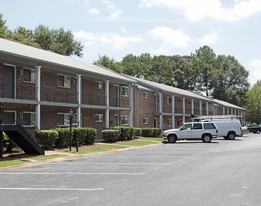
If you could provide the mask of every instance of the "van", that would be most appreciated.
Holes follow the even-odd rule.
[[[203,120],[203,122],[214,122],[218,129],[218,136],[221,137],[222,137],[227,140],[233,140],[237,137],[235,136],[242,136],[241,124],[239,120],[240,119],[231,118],[227,118],[229,119],[215,119]]]

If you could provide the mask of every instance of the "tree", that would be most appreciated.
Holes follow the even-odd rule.
[[[100,65],[112,70],[119,73],[122,73],[122,68],[121,64],[117,62],[112,58],[110,58],[105,55],[101,56],[98,57],[100,58],[96,61],[94,61],[95,66],[96,65]]]
[[[12,33],[9,29],[8,31],[8,27],[6,25],[6,20],[3,20],[2,15],[1,13],[0,15],[0,38],[11,38],[9,37],[13,34]]]
[[[43,49],[53,51],[53,52],[68,56],[75,55],[79,57],[82,57],[83,53],[82,54],[83,47],[80,42],[78,42],[73,39],[73,35],[71,31],[66,31],[65,32],[63,28],[57,29],[51,29],[50,30],[48,26],[40,25],[35,29],[33,37],[35,42],[39,44]]]
[[[245,105],[246,98],[246,94],[249,88],[249,84],[247,79],[249,74],[243,66],[232,56],[219,55],[215,61],[215,70],[212,75],[211,80],[213,89],[211,94],[214,98],[222,100],[238,105]]]
[[[259,80],[247,93],[248,100],[247,103],[246,110],[247,108],[246,115],[246,120],[250,122],[254,122],[258,124],[260,124],[261,122],[261,80]]]
[[[172,76],[173,74],[172,82],[171,86],[177,87],[181,89],[193,91],[196,87],[195,80],[195,73],[192,68],[191,57],[189,56],[182,56],[176,55],[170,57],[170,62],[172,66]]]
[[[197,72],[197,76],[196,80],[198,84],[197,85],[197,89],[200,91],[205,92],[207,96],[210,96],[210,92],[213,87],[212,85],[211,78],[215,70],[214,64],[216,55],[213,50],[209,47],[207,46],[203,46],[198,49],[195,54],[192,54],[192,61],[193,69]]]

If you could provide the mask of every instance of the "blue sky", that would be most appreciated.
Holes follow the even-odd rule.
[[[119,61],[126,55],[131,53],[138,56],[142,53],[149,53],[153,55],[189,55],[204,45],[210,46],[216,54],[233,55],[250,73],[249,80],[252,85],[261,77],[261,0],[0,0],[0,12],[7,21],[7,26],[11,29],[21,26],[32,29],[41,24],[47,25],[51,28],[58,28],[63,27],[67,30],[71,30],[74,34],[76,39],[82,42],[85,47],[83,59],[91,63],[98,59],[99,55],[106,55]]]

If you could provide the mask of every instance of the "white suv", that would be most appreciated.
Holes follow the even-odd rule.
[[[199,139],[206,143],[210,143],[212,139],[213,138],[217,138],[218,134],[218,130],[214,122],[190,122],[186,123],[178,129],[174,129],[166,130],[163,133],[164,139],[167,139],[169,143],[174,143],[178,140],[183,139],[192,140]]]

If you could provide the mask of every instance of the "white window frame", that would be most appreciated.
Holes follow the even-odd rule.
[[[35,126],[36,120],[36,112],[31,112],[25,111],[22,113],[23,115],[22,119],[24,116],[24,114],[28,114],[29,112],[30,116],[30,123],[29,125],[25,125],[24,122],[24,118],[22,122],[23,122],[23,126],[26,127],[30,127]],[[33,121],[34,125],[32,124],[31,124]]]
[[[167,126],[171,126],[172,125],[172,121],[171,118],[167,118]]]
[[[143,97],[144,99],[148,99],[148,92],[143,92]]]
[[[148,118],[143,118],[143,124],[146,124],[147,126],[148,122]]]
[[[172,104],[172,97],[171,96],[167,96],[167,104]]]
[[[103,114],[96,114],[95,117],[95,122],[98,122],[99,123],[103,122]],[[97,119],[98,116],[98,121]]]
[[[103,89],[103,82],[95,81],[95,88],[101,90]]]
[[[70,113],[58,113],[58,126],[70,126]],[[63,120],[64,124],[60,125],[62,124],[59,124],[59,115],[64,115],[64,119]],[[67,125],[65,120],[69,121],[68,122],[68,123]]]
[[[129,125],[129,116],[127,115],[121,115],[121,125]],[[124,124],[123,122],[124,120]]]
[[[128,97],[129,95],[129,88],[126,86],[121,86],[121,96]]]
[[[25,67],[23,67],[23,76],[22,79],[23,77],[23,82],[30,83],[34,83],[35,85],[36,81],[36,69],[29,68]],[[24,80],[24,75],[25,71],[24,70],[30,70],[31,72],[31,79],[30,81]],[[32,75],[33,74],[34,72],[34,75]]]
[[[59,88],[71,88],[71,76],[64,75],[62,74],[58,74],[57,77],[57,84]],[[59,85],[59,76],[62,76],[64,78],[63,81],[63,86]],[[66,81],[65,83],[65,78],[69,78],[69,82],[68,80],[69,84],[68,86],[65,85]]]

